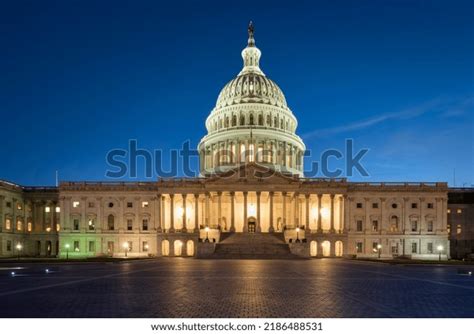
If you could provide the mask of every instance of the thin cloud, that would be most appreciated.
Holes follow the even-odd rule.
[[[449,115],[449,111],[456,110],[456,115],[458,115],[467,108],[473,105],[474,97],[469,97],[459,101],[460,100],[455,101],[438,98],[427,102],[413,108],[405,109],[401,111],[389,113],[385,113],[368,119],[357,121],[341,126],[323,129],[319,129],[303,134],[302,137],[306,139],[313,137],[320,137],[364,129],[389,120],[406,120],[415,118],[427,113],[434,112],[443,112],[445,116]]]

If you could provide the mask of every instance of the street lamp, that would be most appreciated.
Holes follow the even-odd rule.
[[[18,243],[16,246],[16,248],[18,252],[18,260],[20,260],[20,254],[23,247],[21,243]]]
[[[70,245],[71,244],[67,243],[65,244],[66,252],[66,258],[68,261],[68,256]]]
[[[299,233],[300,229],[298,226],[296,229],[296,242],[299,243],[300,242],[299,237]]]
[[[442,245],[438,245],[437,248],[439,255],[439,261],[441,261],[441,255],[443,250],[443,246]]]
[[[381,244],[377,244],[378,256],[379,260],[381,257],[381,253],[382,245]]]
[[[123,246],[125,253],[125,257],[127,257],[127,253],[129,248],[129,246],[128,242],[124,242],[123,245]]]
[[[205,228],[206,235],[205,242],[209,242],[209,237],[208,239],[209,233],[209,228],[207,225]]]

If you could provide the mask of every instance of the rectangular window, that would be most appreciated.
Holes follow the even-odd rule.
[[[7,208],[11,208],[11,202],[6,202],[6,206]]]
[[[434,243],[430,242],[428,243],[427,244],[427,253],[432,254],[433,252],[433,244]]]
[[[7,246],[6,244],[7,250],[9,253],[12,249],[12,242],[11,240],[7,240]]]
[[[358,232],[361,232],[363,228],[363,224],[362,220],[357,220],[356,223],[356,227]]]
[[[448,209],[447,212],[449,215],[451,213],[451,209]]]
[[[50,213],[50,207],[46,206],[48,207],[45,207],[45,211],[46,213]]]
[[[147,241],[143,241],[142,244],[142,250],[143,252],[147,252],[149,248],[148,242]]]
[[[17,210],[22,210],[22,206],[21,203],[17,203]]]
[[[78,252],[80,251],[79,244],[79,240],[78,242],[77,240],[73,242],[73,248],[74,252]]]
[[[462,232],[462,230],[461,225],[457,225],[456,233],[459,234],[463,233]]]
[[[451,232],[451,225],[448,224],[447,227],[447,233],[450,234]]]
[[[461,214],[462,213],[462,209],[457,209],[457,214]]]
[[[107,251],[109,254],[113,254],[114,250],[114,242],[112,241],[108,241],[107,244]]]
[[[79,207],[80,203],[79,201],[73,201],[73,208],[75,208]]]
[[[433,232],[433,221],[428,221],[427,224],[427,231],[429,232]]]
[[[133,249],[133,243],[130,241],[128,241],[128,252],[131,252]]]
[[[356,208],[362,208],[363,206],[361,202],[357,202],[359,203],[356,203]]]
[[[93,202],[89,202],[88,205],[89,208],[94,208],[95,207],[95,203]]]
[[[378,248],[377,245],[378,247],[378,242],[373,242],[372,247],[374,252],[378,252]]]
[[[142,229],[143,231],[147,231],[148,229],[148,219],[143,219],[142,222]]]
[[[377,209],[378,207],[378,203],[372,203],[372,208]]]
[[[411,206],[412,209],[414,209],[418,208],[418,204],[416,203],[412,203]]]
[[[131,202],[127,202],[127,208],[133,208],[133,203]]]
[[[89,245],[88,250],[90,252],[95,252],[95,241],[89,241],[88,247]]]
[[[433,209],[434,208],[434,204],[432,203],[427,203],[427,208],[429,209]]]
[[[56,213],[60,213],[60,207],[56,207],[55,210]]]
[[[412,253],[415,253],[416,255],[417,251],[417,244],[418,243],[414,242],[412,244]]]
[[[27,231],[30,232],[32,231],[32,224],[33,223],[29,222],[27,224]]]
[[[6,218],[5,221],[5,228],[6,230],[10,230],[11,228],[11,220],[10,218]]]
[[[79,219],[75,218],[73,221],[73,229],[76,231],[80,230],[79,229]]]
[[[95,229],[95,220],[92,218],[91,217],[88,221],[88,227],[89,231],[94,231]]]
[[[23,224],[21,220],[17,220],[17,229],[18,231],[22,231],[23,229]]]
[[[412,222],[411,220],[411,230],[412,232],[416,232],[418,229],[418,224],[417,220],[413,220]]]
[[[147,201],[143,201],[145,202],[142,202],[142,208],[148,208],[149,207],[149,203]]]
[[[377,232],[378,230],[378,220],[373,220],[372,223],[372,230],[373,232]]]
[[[356,252],[358,253],[362,253],[363,251],[363,243],[361,242],[357,242],[356,247]]]
[[[127,230],[130,231],[133,229],[133,220],[131,219],[127,219]]]

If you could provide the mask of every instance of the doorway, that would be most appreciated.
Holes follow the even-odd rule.
[[[248,221],[248,232],[251,233],[255,233],[256,231],[256,222],[255,218],[249,218]]]

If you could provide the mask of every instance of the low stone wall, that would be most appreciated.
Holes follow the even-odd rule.
[[[197,244],[197,250],[196,257],[199,258],[207,258],[215,252],[215,243],[205,243],[201,242]]]
[[[310,251],[309,244],[307,243],[290,243],[289,246],[291,253],[297,255],[301,257],[310,257]]]

